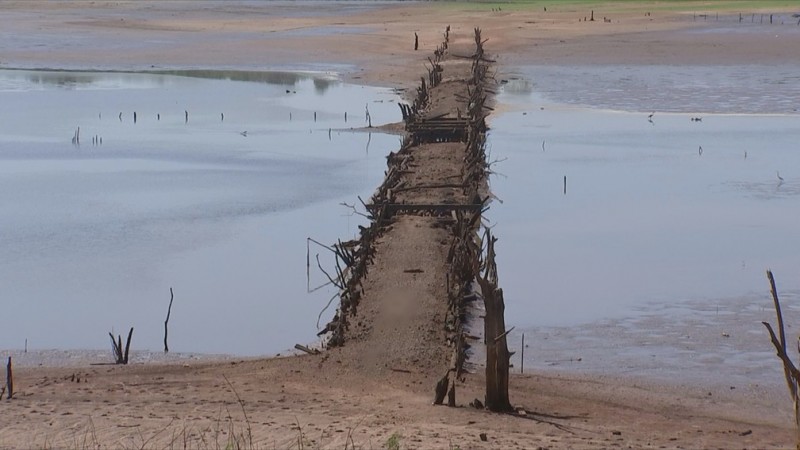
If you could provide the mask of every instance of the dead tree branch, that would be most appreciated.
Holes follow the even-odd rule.
[[[170,287],[170,296],[171,296],[166,317],[164,324],[164,352],[167,353],[169,352],[168,343],[168,322],[170,317],[174,296],[172,287]]]

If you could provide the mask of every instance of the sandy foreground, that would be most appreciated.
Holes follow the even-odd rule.
[[[377,366],[347,347],[319,355],[258,360],[100,366],[18,368],[15,372],[16,398],[0,403],[0,447],[95,448],[224,448],[232,442],[262,448],[386,448],[393,441],[406,448],[791,448],[794,437],[789,399],[766,395],[755,387],[731,389],[723,382],[688,387],[660,381],[552,372],[516,375],[511,380],[511,401],[527,412],[521,416],[491,414],[468,407],[473,398],[483,399],[480,369],[459,387],[458,408],[432,407],[433,386],[439,374],[411,354],[398,356],[402,366]],[[691,3],[685,12],[667,12],[658,5],[621,7],[613,4],[595,10],[595,23],[581,21],[589,12],[570,7],[530,8],[467,5],[393,4],[166,2],[8,2],[0,3],[0,67],[146,70],[156,68],[230,68],[248,70],[283,68],[341,71],[347,80],[404,88],[416,86],[427,57],[439,42],[445,25],[451,25],[456,43],[470,41],[472,27],[480,26],[501,74],[513,73],[515,65],[589,63],[662,64],[764,64],[800,60],[800,44],[777,33],[686,33],[712,24],[693,20],[694,12],[702,12],[703,2]],[[420,51],[413,52],[413,32],[420,36]]]

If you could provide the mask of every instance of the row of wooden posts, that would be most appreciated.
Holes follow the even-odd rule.
[[[485,89],[489,61],[485,56],[480,28],[475,28],[476,51],[473,57],[472,76],[468,86],[469,100],[465,168],[462,178],[466,198],[480,200],[481,208],[474,211],[454,213],[453,239],[448,256],[450,270],[447,276],[448,304],[448,317],[446,325],[453,351],[449,368],[436,385],[434,403],[442,404],[446,395],[449,406],[455,406],[455,387],[463,372],[467,345],[463,327],[468,303],[477,299],[477,293],[472,290],[473,280],[477,280],[486,311],[484,322],[484,340],[486,351],[486,382],[485,407],[493,411],[504,412],[512,410],[508,394],[508,386],[510,359],[506,338],[508,333],[505,328],[503,294],[498,285],[494,246],[496,240],[487,229],[482,240],[477,236],[481,226],[480,221],[488,195],[482,196],[488,189],[488,165],[485,151],[486,121],[487,112]]]
[[[417,89],[417,95],[410,106],[399,102],[399,107],[402,113],[403,119],[406,124],[413,122],[428,105],[429,97],[429,89],[437,86],[441,83],[443,69],[440,63],[449,47],[449,38],[450,26],[448,25],[444,34],[444,41],[435,49],[433,58],[428,58],[431,68],[426,68],[428,73],[427,82],[425,77],[422,77],[420,85]]]
[[[485,56],[480,29],[475,29],[476,46],[468,88],[469,96],[466,117],[440,124],[435,123],[430,130],[415,129],[413,124],[419,124],[430,99],[429,90],[442,82],[442,62],[449,44],[449,26],[444,41],[429,60],[428,79],[423,77],[412,105],[400,105],[408,132],[398,152],[389,154],[384,180],[373,195],[369,204],[362,202],[368,213],[371,225],[360,228],[360,237],[353,241],[339,242],[330,248],[336,255],[335,274],[329,274],[319,267],[339,290],[340,304],[333,318],[319,334],[330,333],[326,345],[332,347],[343,345],[349,317],[354,316],[363,291],[361,282],[374,255],[374,239],[385,226],[391,223],[395,214],[402,212],[423,213],[452,218],[453,239],[448,256],[449,270],[447,277],[448,313],[445,323],[449,343],[453,349],[448,370],[437,383],[434,403],[441,404],[447,396],[449,405],[455,406],[455,385],[463,374],[467,348],[464,325],[468,303],[481,296],[486,304],[485,332],[487,352],[487,366],[486,407],[494,411],[510,411],[511,407],[508,396],[509,353],[507,348],[502,290],[498,288],[494,248],[495,239],[488,232],[484,239],[485,257],[478,232],[486,198],[488,165],[486,161],[485,146],[487,107],[485,89],[489,61]],[[409,205],[396,203],[396,194],[408,188],[401,179],[413,159],[412,149],[421,142],[438,142],[443,135],[446,140],[466,142],[466,164],[460,185],[471,204],[457,205]],[[472,291],[473,280],[478,280],[481,290],[480,295]],[[447,129],[458,129],[450,134],[441,133]]]
[[[410,151],[414,144],[413,137],[406,135],[399,151],[390,153],[387,158],[388,167],[383,182],[373,195],[369,204],[358,198],[368,213],[369,227],[359,227],[360,235],[358,239],[345,242],[339,241],[330,248],[336,256],[334,274],[327,273],[318,262],[318,266],[332,284],[338,288],[339,305],[333,318],[317,335],[330,333],[325,343],[327,347],[343,346],[348,325],[348,318],[356,315],[358,304],[363,292],[362,280],[367,274],[368,268],[374,257],[374,240],[382,228],[389,224],[393,215],[399,212],[394,201],[397,190],[403,187],[400,178],[407,169],[411,158]],[[431,66],[428,81],[423,77],[415,99],[412,105],[399,105],[405,121],[416,116],[428,105],[430,87],[441,82],[441,68],[439,64],[449,44],[449,27],[448,25],[443,43],[438,46],[433,59],[429,59]]]

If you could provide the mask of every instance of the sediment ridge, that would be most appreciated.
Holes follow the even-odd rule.
[[[347,363],[370,372],[423,371],[437,380],[433,402],[440,405],[447,395],[449,406],[456,406],[455,393],[457,380],[463,378],[466,349],[477,340],[463,331],[468,303],[479,298],[486,300],[486,335],[491,337],[486,353],[494,361],[486,375],[496,384],[494,373],[499,368],[498,400],[487,394],[487,406],[496,410],[511,410],[507,393],[509,356],[505,340],[501,291],[497,292],[493,250],[484,261],[479,233],[482,215],[490,198],[485,150],[487,105],[490,81],[487,76],[491,60],[485,56],[480,29],[474,29],[473,43],[451,46],[450,27],[446,28],[442,42],[428,59],[427,76],[423,77],[410,104],[401,104],[406,132],[402,147],[389,155],[385,179],[365,206],[370,220],[369,227],[362,227],[359,240],[333,245],[338,259],[333,281],[340,289],[340,305],[333,319],[323,331],[328,333],[327,348],[354,347],[356,351],[348,352]],[[476,278],[481,288],[478,295],[472,287]],[[489,307],[488,302],[499,302],[500,307]],[[494,239],[487,234],[485,241],[491,245]]]

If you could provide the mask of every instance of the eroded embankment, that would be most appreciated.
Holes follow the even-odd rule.
[[[501,367],[499,391],[507,391],[508,352],[505,341],[501,293],[496,287],[496,270],[492,258],[484,264],[479,233],[481,215],[489,198],[485,146],[486,126],[489,59],[485,57],[479,28],[470,43],[451,43],[449,26],[441,45],[436,49],[411,105],[401,105],[407,133],[400,151],[388,155],[388,167],[384,181],[366,205],[371,225],[362,229],[360,239],[335,246],[343,269],[337,267],[335,279],[341,290],[339,310],[325,329],[329,333],[328,348],[340,347],[350,365],[370,373],[414,370],[437,379],[435,402],[442,403],[446,394],[450,404],[455,404],[455,384],[462,374],[468,344],[463,329],[466,304],[476,298],[472,286],[478,280],[484,299],[496,305],[499,296],[499,308],[487,304],[486,336],[494,336],[488,349],[487,365]],[[509,409],[506,393],[497,400],[498,409]]]

